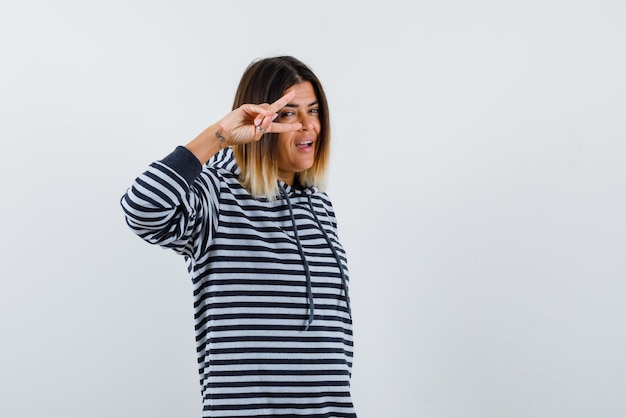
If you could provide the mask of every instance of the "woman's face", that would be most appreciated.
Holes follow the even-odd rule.
[[[286,105],[278,111],[280,122],[295,123],[301,123],[303,127],[299,130],[279,134],[278,143],[278,178],[289,185],[293,185],[295,174],[308,169],[313,165],[315,157],[318,137],[321,127],[319,116],[319,105],[312,84],[308,81],[294,85],[285,92],[293,90],[296,92],[295,97]]]

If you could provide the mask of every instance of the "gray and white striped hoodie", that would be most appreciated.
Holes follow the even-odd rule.
[[[332,205],[327,195],[314,187],[298,188],[279,182],[280,195],[275,199],[253,198],[238,180],[239,171],[231,150],[225,148],[203,166],[185,147],[177,147],[170,155],[154,163],[136,179],[121,200],[127,223],[133,232],[148,242],[169,248],[184,256],[192,279],[197,350],[204,417],[356,417],[350,394],[350,382],[353,354],[352,322],[348,293],[348,272],[346,254],[338,239],[336,220]]]

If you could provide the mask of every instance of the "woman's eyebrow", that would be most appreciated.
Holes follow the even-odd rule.
[[[299,104],[289,103],[284,106],[284,107],[295,108],[299,107]],[[307,107],[311,107],[317,105],[318,105],[319,102],[316,100],[308,105]]]

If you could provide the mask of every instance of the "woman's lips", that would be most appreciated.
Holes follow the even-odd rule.
[[[313,147],[314,141],[310,141],[310,140],[308,141],[303,141],[296,143],[296,147],[299,149],[305,150]]]

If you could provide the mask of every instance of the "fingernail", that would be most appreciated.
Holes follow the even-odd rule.
[[[275,113],[272,117],[272,121],[273,121],[278,117],[278,113]]]

